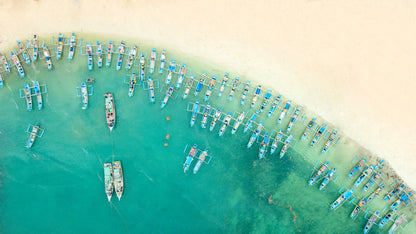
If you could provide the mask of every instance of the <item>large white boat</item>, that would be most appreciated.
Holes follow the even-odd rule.
[[[112,163],[113,171],[113,178],[114,188],[117,196],[120,201],[124,188],[123,169],[122,171],[121,161],[116,161]]]

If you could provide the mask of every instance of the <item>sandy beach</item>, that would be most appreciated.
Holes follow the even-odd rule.
[[[416,190],[416,124],[414,120],[416,110],[414,89],[416,85],[415,69],[416,65],[416,29],[412,23],[416,12],[416,3],[411,1],[394,1],[382,0],[375,2],[353,0],[349,1],[260,1],[254,2],[233,0],[197,2],[189,0],[173,1],[144,1],[126,0],[114,1],[54,0],[0,1],[0,50],[15,45],[16,39],[26,39],[35,33],[39,35],[60,32],[93,32],[141,38],[165,45],[219,64],[239,72],[240,76],[279,90],[282,94],[307,107],[331,123],[339,127],[340,131],[390,163],[396,171],[412,188]]]

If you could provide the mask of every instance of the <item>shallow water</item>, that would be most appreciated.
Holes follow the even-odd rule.
[[[68,45],[64,47],[63,59],[57,61],[53,57],[54,71],[47,71],[45,60],[37,61],[30,66],[23,64],[27,78],[21,79],[14,68],[11,75],[3,75],[6,87],[0,90],[1,115],[0,154],[1,183],[0,192],[0,227],[3,233],[85,233],[89,232],[100,233],[120,232],[129,233],[221,233],[289,233],[296,232],[319,233],[360,233],[367,221],[362,211],[356,220],[350,220],[349,214],[361,197],[369,195],[376,187],[365,193],[361,192],[364,181],[355,194],[359,196],[351,203],[346,203],[334,212],[328,207],[339,195],[341,186],[352,187],[353,181],[345,177],[353,166],[351,162],[356,154],[365,155],[370,154],[345,136],[322,157],[321,150],[326,141],[322,139],[313,149],[308,145],[315,131],[311,132],[306,142],[299,140],[305,126],[314,115],[306,110],[302,111],[292,131],[297,142],[295,147],[290,147],[284,158],[279,160],[278,154],[282,144],[271,157],[268,151],[264,159],[258,160],[259,143],[254,144],[249,150],[246,146],[251,133],[244,133],[241,125],[236,135],[231,135],[232,122],[223,136],[218,137],[219,122],[213,132],[200,127],[201,115],[193,128],[189,126],[191,113],[187,111],[187,104],[199,99],[203,105],[206,86],[196,98],[193,94],[194,88],[186,100],[181,100],[186,80],[174,99],[170,99],[166,107],[161,110],[160,104],[166,90],[156,90],[156,104],[150,104],[148,91],[137,85],[133,97],[128,98],[128,85],[123,83],[124,77],[134,71],[139,74],[138,59],[131,71],[125,71],[126,55],[120,72],[115,69],[117,54],[113,54],[111,68],[103,68],[98,68],[95,55],[93,72],[87,70],[87,57],[82,55],[78,47],[73,61],[67,62]],[[110,204],[104,192],[102,164],[114,160],[122,160],[126,188],[120,202],[114,195]],[[167,60],[174,57],[179,65],[185,62],[198,79],[201,71],[207,71],[207,82],[214,73],[218,75],[217,87],[226,71],[215,64],[167,49]],[[48,93],[43,96],[44,106],[42,110],[27,111],[25,100],[19,98],[19,89],[32,80],[37,80],[42,84],[47,83]],[[214,90],[209,100],[214,107],[222,107],[224,114],[249,110],[253,89],[258,84],[252,84],[246,104],[240,107],[241,86],[231,101],[226,100],[231,87],[226,88],[222,98],[218,98],[218,89]],[[213,160],[207,165],[203,165],[197,175],[192,174],[192,168],[185,175],[182,168],[189,146],[197,143],[200,150],[208,148]],[[318,160],[317,168],[328,159],[338,170],[336,184],[332,180],[324,191],[318,191],[319,185],[307,186],[308,181]],[[114,130],[110,133],[105,123],[103,95],[106,91],[114,93],[117,120]],[[94,93],[89,99],[88,110],[81,110],[81,98],[77,97],[75,88],[88,77],[95,78]],[[276,111],[271,119],[265,118],[277,91],[273,95],[266,110],[261,116],[268,131],[286,129],[291,115],[287,115],[282,124],[276,125],[281,108]],[[28,124],[38,122],[45,131],[43,138],[38,138],[30,151],[25,148],[28,136],[25,132]],[[388,204],[381,200],[389,190],[393,179],[385,178],[386,190],[370,204],[369,211],[381,210]],[[127,45],[139,44],[139,51],[146,53],[149,61],[151,45],[161,51],[160,46],[129,39]],[[414,208],[402,206],[398,213],[407,213],[409,222],[414,218]],[[103,44],[109,40],[108,36],[82,35],[92,42],[99,37]],[[151,76],[163,86],[167,71],[160,75],[156,72]],[[371,233],[386,232],[391,225],[391,220],[383,229],[373,226]],[[411,221],[403,233],[412,233],[416,226]],[[259,108],[264,96],[264,91],[258,100],[255,109]],[[229,85],[237,74],[231,71]],[[116,45],[122,39],[113,39]],[[176,74],[171,83],[176,84]],[[164,139],[169,132],[171,139]],[[267,200],[271,194],[273,201]]]

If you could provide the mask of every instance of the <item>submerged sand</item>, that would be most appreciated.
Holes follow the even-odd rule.
[[[415,69],[416,65],[416,29],[412,23],[416,12],[416,2],[383,0],[375,2],[354,0],[348,1],[258,1],[254,2],[233,0],[224,2],[217,0],[198,2],[189,0],[171,1],[139,1],[131,0],[109,1],[64,0],[60,1],[47,0],[31,1],[19,0],[15,1],[0,1],[0,49],[13,45],[16,39],[29,38],[33,33],[46,34],[53,32],[94,32],[141,38],[153,41],[214,62],[238,72],[240,76],[263,83],[302,104],[337,126],[344,133],[389,162],[399,175],[412,187],[416,189],[416,124],[414,120],[416,110],[414,89],[416,85]]]

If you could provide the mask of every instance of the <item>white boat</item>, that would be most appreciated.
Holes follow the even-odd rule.
[[[165,65],[166,59],[165,55],[165,51],[164,49],[160,55],[160,65],[159,72],[160,74],[163,73]]]
[[[239,79],[239,77],[236,77],[234,80],[229,96],[229,100],[230,102],[233,98],[235,91],[238,87],[240,82]]]
[[[229,79],[229,74],[228,72],[226,73],[225,74],[222,81],[220,85],[218,96],[219,97],[221,97],[223,93],[227,83]]]
[[[110,163],[105,163],[104,166],[104,174],[105,192],[106,193],[109,203],[110,201],[114,190],[113,181],[113,173],[112,164]]]
[[[209,103],[208,102],[203,112],[203,117],[201,122],[201,126],[202,128],[206,128],[206,125],[209,114],[211,110],[211,104]]]
[[[245,116],[245,112],[242,112],[238,117],[235,122],[233,128],[231,132],[232,135],[235,134],[243,120],[244,120]]]
[[[134,47],[130,50],[128,62],[126,66],[126,70],[129,70],[132,66],[135,60],[135,59],[137,52],[137,47],[135,44]]]
[[[108,45],[107,46],[107,52],[106,65],[107,69],[111,64],[112,55],[113,51],[113,42],[114,41],[110,40]]]
[[[122,171],[121,161],[116,161],[112,163],[113,169],[113,178],[114,188],[117,196],[120,201],[124,188],[123,169]]]
[[[90,43],[87,42],[86,44],[86,48],[88,63],[88,69],[91,71],[93,67],[92,46],[91,47]]]
[[[282,112],[279,117],[278,122],[277,124],[279,125],[282,121],[286,115],[290,108],[291,104],[292,101],[290,100],[288,100]]]
[[[210,125],[210,130],[211,132],[214,128],[219,118],[220,120],[221,114],[222,116],[221,108],[218,108],[215,113],[213,117],[213,119]]]
[[[45,58],[47,65],[49,70],[52,70],[52,64],[51,57],[49,51],[45,45],[43,48],[44,59]]]
[[[148,83],[149,95],[151,103],[154,103],[155,102],[155,98],[154,87],[153,80],[149,75],[148,79]]]
[[[38,57],[38,46],[39,48],[38,44],[37,35],[34,35],[32,40],[32,44],[33,52],[32,50],[33,54],[32,57],[33,61],[36,61]]]
[[[156,54],[156,50],[157,49],[153,48],[151,53],[150,60],[150,67],[149,71],[151,75],[154,71],[155,66]]]
[[[282,130],[279,130],[279,131],[272,143],[271,148],[270,154],[273,154],[277,148],[278,144],[282,138],[283,137],[283,133]]]
[[[259,86],[255,89],[253,96],[253,98],[251,104],[251,108],[253,108],[255,104],[256,103],[258,98],[261,93],[261,85],[257,85]]]
[[[175,73],[176,68],[176,64],[174,59],[172,59],[169,65],[168,72],[165,82],[166,85],[169,85],[171,81],[174,71]]]
[[[64,38],[62,33],[59,33],[58,40],[57,51],[57,55],[56,59],[59,60],[61,58],[63,49],[64,42]]]
[[[101,68],[102,66],[102,60],[103,62],[102,53],[102,46],[100,42],[101,41],[97,41],[97,49],[96,51],[98,59],[98,68]]]
[[[184,62],[183,65],[180,67],[179,74],[176,86],[176,89],[179,89],[182,84],[183,81],[185,76],[186,70],[186,65]]]
[[[200,155],[198,159],[198,161],[195,166],[193,170],[193,174],[196,174],[199,170],[202,164],[205,160],[207,155],[208,155],[208,150],[204,150]]]
[[[165,96],[163,100],[162,99],[161,109],[164,108],[172,94],[174,90],[174,86],[172,84],[168,89]]]
[[[82,105],[82,109],[86,109],[88,106],[88,95],[87,86],[85,82],[82,82],[81,85],[81,89]]]
[[[191,75],[188,79],[187,84],[186,82],[185,90],[183,95],[183,99],[186,99],[189,94],[190,91],[192,87],[194,79],[193,75]]]
[[[249,81],[248,80],[244,86],[242,95],[241,100],[241,105],[245,105],[244,104],[246,100],[250,85],[251,82]]]
[[[223,135],[225,131],[227,126],[228,126],[230,122],[232,117],[231,114],[229,114],[224,118],[223,123],[223,125],[221,127],[219,132],[219,136],[222,136]]]
[[[75,51],[76,41],[76,36],[73,32],[72,35],[70,39],[69,50],[68,57],[68,61],[71,61],[73,57]]]

